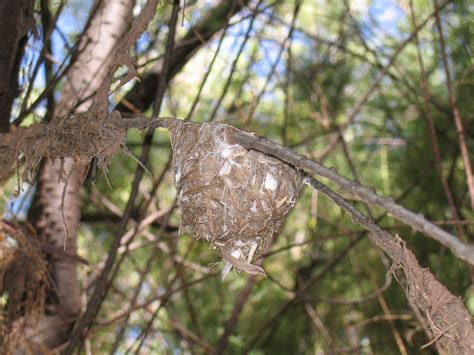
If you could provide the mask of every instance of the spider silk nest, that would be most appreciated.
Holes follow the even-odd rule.
[[[223,277],[227,276],[232,266],[250,274],[265,274],[261,266],[251,264],[262,252],[267,244],[282,225],[285,216],[295,204],[301,184],[301,176],[294,168],[277,159],[253,150],[248,150],[233,141],[232,134],[239,130],[228,125],[216,123],[197,124],[186,122],[174,122],[170,127],[173,156],[173,169],[178,201],[181,212],[180,234],[188,234],[195,239],[202,239],[221,251],[225,262],[223,273]]]

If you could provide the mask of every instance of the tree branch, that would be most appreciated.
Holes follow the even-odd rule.
[[[392,259],[393,263],[391,272],[395,273],[397,269],[401,269],[406,277],[406,293],[408,300],[413,307],[420,310],[435,335],[433,343],[438,342],[449,353],[469,353],[474,351],[474,329],[471,323],[469,314],[461,300],[454,296],[442,285],[436,280],[429,270],[421,268],[412,252],[407,250],[401,238],[392,236],[389,232],[382,229],[370,218],[361,213],[342,197],[314,178],[306,176],[305,183],[326,195],[330,200],[343,209],[351,216],[353,222],[360,225],[371,233],[370,240],[384,251]]]
[[[414,229],[432,238],[451,250],[454,255],[474,266],[474,246],[463,242],[426,219],[422,214],[417,214],[396,203],[390,198],[383,197],[377,194],[374,188],[365,187],[340,175],[332,168],[328,168],[304,156],[297,153],[292,149],[247,132],[234,130],[234,141],[246,148],[256,150],[284,161],[296,168],[309,174],[323,177],[328,179],[344,191],[351,194],[360,200],[370,205],[381,207],[398,220],[408,225]],[[140,129],[149,128],[167,127],[174,122],[179,124],[180,120],[169,118],[150,119],[143,117],[136,117],[124,120],[115,110],[110,116],[109,122],[113,126],[122,129],[136,128]],[[44,129],[37,129],[38,133],[33,129],[35,125],[25,129],[21,129],[7,134],[0,135],[5,142],[21,141],[26,136],[25,132],[33,131],[27,138],[32,139],[40,139],[43,134]],[[0,159],[2,152],[0,147]]]
[[[297,153],[293,150],[279,145],[262,137],[258,137],[254,135],[240,131],[234,135],[235,142],[249,149],[253,149],[278,158],[288,163],[296,168],[304,171],[309,174],[321,176],[328,179],[344,191],[348,192],[367,204],[380,207],[387,211],[396,219],[410,226],[414,229],[436,240],[452,251],[454,255],[474,266],[474,246],[466,244],[461,241],[451,234],[438,227],[426,219],[423,215],[415,213],[394,202],[391,198],[382,197],[376,193],[374,189],[365,187],[338,174],[334,169],[328,168]]]
[[[426,219],[423,215],[415,213],[396,203],[390,198],[383,197],[377,194],[373,188],[364,187],[355,181],[350,180],[340,175],[332,168],[327,168],[320,164],[297,153],[292,149],[247,132],[237,130],[233,133],[235,142],[247,148],[256,150],[284,161],[298,169],[304,171],[309,174],[320,176],[326,178],[343,190],[350,193],[360,200],[370,205],[381,207],[398,220],[408,225],[414,229],[432,238],[451,250],[454,255],[474,266],[474,246],[466,244],[451,234],[445,231]],[[155,119],[151,120],[142,117],[130,118],[115,123],[120,127],[127,128],[149,128],[167,127],[173,122],[181,122],[172,118]]]
[[[204,45],[219,31],[226,26],[228,19],[243,9],[250,0],[227,0],[221,2],[209,11],[188,31],[186,35],[175,44],[166,80],[168,81],[176,75],[184,66],[198,49]],[[160,59],[153,67],[139,82],[135,83],[133,87],[116,109],[122,112],[131,112],[130,107],[130,103],[143,112],[151,105],[154,99],[158,88],[159,78],[162,74],[162,62]]]

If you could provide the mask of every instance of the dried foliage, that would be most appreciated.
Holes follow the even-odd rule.
[[[438,350],[451,354],[474,354],[474,333],[470,316],[461,299],[455,296],[443,285],[436,279],[429,269],[421,267],[412,251],[407,249],[405,243],[398,235],[394,237],[387,232],[375,229],[375,236],[371,238],[375,244],[381,248],[389,255],[393,262],[390,272],[395,276],[404,289],[409,302],[416,309],[420,310],[433,336],[433,341],[425,345],[430,345],[436,341]],[[403,271],[403,278],[397,275],[397,271]]]
[[[438,342],[438,348],[451,354],[471,354],[474,350],[474,329],[470,320],[470,315],[460,299],[451,294],[448,289],[439,282],[428,269],[421,268],[414,254],[406,248],[405,242],[397,235],[393,235],[379,227],[371,218],[364,215],[339,195],[312,177],[308,177],[303,181],[310,186],[322,192],[351,216],[353,222],[359,224],[371,233],[370,238],[373,244],[382,249],[393,261],[390,271],[397,277],[397,271],[401,271],[405,275],[402,283],[399,277],[397,279],[401,285],[405,285],[405,292],[412,308],[420,310],[434,337]]]
[[[436,279],[429,269],[424,269],[420,267],[416,258],[412,252],[406,248],[400,238],[396,238],[400,245],[403,245],[404,257],[404,261],[394,265],[403,269],[406,279],[407,289],[405,290],[409,301],[413,306],[421,310],[425,316],[426,321],[439,347],[449,354],[470,354],[474,353],[474,334],[470,316],[461,299],[455,296],[443,285]]]
[[[172,138],[174,175],[181,212],[180,233],[188,234],[197,239],[203,239],[222,252],[226,265],[223,272],[225,277],[231,266],[251,274],[265,274],[260,266],[250,264],[260,255],[266,244],[280,228],[285,217],[296,201],[301,180],[299,173],[289,165],[279,160],[256,151],[250,151],[233,142],[232,135],[237,129],[227,125],[215,123],[196,124],[173,121],[169,126]]]
[[[46,268],[46,263],[42,256],[41,249],[32,229],[0,221],[0,268],[1,272],[0,279],[0,294],[2,301],[0,308],[0,348],[4,350],[15,349],[17,344],[24,344],[28,337],[27,330],[30,324],[34,324],[44,312],[44,304],[46,288],[48,284]]]
[[[40,162],[45,157],[52,161],[69,157],[74,158],[77,163],[87,163],[93,158],[98,158],[102,168],[106,170],[109,157],[122,149],[125,139],[126,131],[118,128],[105,119],[100,114],[94,115],[89,112],[84,114],[79,114],[56,120],[47,125],[40,124],[25,128],[21,128],[16,131],[3,135],[3,139],[0,145],[0,161],[4,168],[0,173],[0,181],[9,177],[19,159],[25,160],[22,180],[30,182],[34,181],[35,173]],[[61,179],[66,177],[61,175]]]
[[[433,335],[433,340],[437,341],[438,350],[445,351],[449,354],[472,354],[474,350],[474,330],[471,323],[471,318],[461,299],[455,296],[443,285],[436,279],[429,269],[421,267],[412,251],[407,249],[405,243],[398,235],[394,237],[389,233],[378,228],[371,229],[372,235],[371,240],[389,255],[393,262],[390,272],[394,274],[404,289],[408,300],[413,308],[420,310],[423,315],[425,321]],[[397,275],[397,271],[403,271],[403,278]]]
[[[129,52],[131,47],[145,30],[149,22],[153,19],[158,0],[149,0],[145,5],[142,12],[134,21],[129,32],[119,43],[110,55],[111,59],[107,69],[108,74],[94,96],[92,104],[86,112],[78,114],[70,114],[69,109],[58,110],[65,113],[57,117],[49,124],[38,124],[25,128],[17,128],[17,130],[0,136],[0,163],[4,168],[0,173],[0,182],[4,181],[11,175],[16,163],[20,158],[24,158],[26,162],[23,177],[24,181],[33,181],[37,167],[42,158],[46,157],[51,161],[68,157],[72,157],[79,163],[88,163],[93,158],[98,158],[103,170],[107,170],[108,157],[122,149],[127,131],[116,128],[109,120],[109,103],[108,99],[115,71],[121,65],[125,65],[127,72],[117,86],[122,86],[135,77],[136,73],[132,57]],[[66,177],[61,175],[61,179]]]

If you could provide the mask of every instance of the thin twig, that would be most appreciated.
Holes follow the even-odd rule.
[[[421,347],[420,349],[424,349],[430,346],[436,342],[437,341],[451,329],[455,327],[458,324],[455,322],[441,332],[435,337],[430,341],[422,346]]]
[[[458,136],[461,153],[463,160],[471,204],[471,209],[474,210],[474,177],[467,147],[464,127],[457,103],[457,100],[453,88],[447,55],[446,46],[444,38],[440,15],[438,11],[436,14],[436,26],[439,36],[441,52],[441,55],[444,67],[446,78],[446,84],[452,112],[455,123],[456,131]],[[438,1],[434,0],[435,7],[438,7]]]
[[[431,95],[428,83],[428,79],[420,46],[418,32],[414,38],[421,75],[421,80],[420,85],[423,98],[423,107],[422,111],[427,120],[428,130],[431,140],[431,145],[435,160],[436,160],[436,169],[440,179],[447,201],[449,205],[451,214],[453,219],[459,220],[458,208],[455,203],[453,194],[450,188],[448,180],[443,172],[441,164],[442,162],[441,152],[437,138],[436,127],[429,101]],[[412,26],[416,28],[416,18],[413,4],[413,0],[409,1],[412,25]],[[461,227],[456,226],[458,237],[462,237],[463,231]]]
[[[312,175],[317,175],[326,178],[338,186],[342,190],[351,194],[360,200],[370,205],[381,207],[391,214],[393,217],[410,226],[414,229],[434,239],[452,251],[454,255],[474,266],[474,246],[461,241],[453,235],[445,231],[426,219],[423,215],[415,213],[394,202],[391,198],[383,197],[376,193],[375,189],[365,187],[355,181],[352,181],[340,175],[332,168],[327,168],[317,162],[300,155],[290,148],[282,146],[263,137],[259,137],[253,134],[236,130],[233,135],[234,141],[246,148],[256,150],[284,161],[296,168]],[[141,117],[117,121],[116,124],[120,127],[128,128],[167,127],[174,122],[179,124],[180,120],[169,118],[160,118],[151,120]]]
[[[108,258],[100,275],[96,286],[85,311],[76,323],[69,337],[69,343],[65,351],[68,355],[73,352],[85,336],[102,303],[107,290],[107,282],[109,274],[113,267],[118,248],[120,247],[121,238],[126,227],[132,211],[135,199],[138,194],[138,188],[144,171],[139,167],[137,170],[130,195],[119,229],[118,233],[111,246]],[[149,0],[145,5],[142,12],[134,22],[131,31],[140,31],[140,26],[147,25],[147,21],[151,21],[150,14],[154,14],[159,0]],[[142,155],[147,151],[146,146]]]
[[[352,194],[359,199],[371,205],[374,205],[382,208],[389,212],[393,217],[406,224],[418,231],[436,240],[451,250],[456,256],[474,266],[474,246],[464,243],[454,236],[438,227],[429,221],[420,214],[416,214],[393,201],[393,199],[383,197],[377,194],[374,189],[365,187],[340,175],[333,169],[327,168],[318,163],[298,154],[290,148],[284,147],[266,139],[241,131],[234,133],[235,141],[248,149],[254,149],[282,160],[299,169],[313,175],[317,175],[326,178],[343,190]]]

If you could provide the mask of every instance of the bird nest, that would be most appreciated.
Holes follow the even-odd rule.
[[[248,150],[233,141],[232,134],[239,130],[231,126],[215,123],[198,124],[185,122],[175,122],[170,125],[171,138],[173,151],[173,169],[181,215],[180,234],[187,234],[196,239],[202,239],[221,251],[225,262],[223,277],[227,275],[232,266],[250,274],[266,274],[261,267],[251,263],[261,254],[265,247],[282,225],[285,216],[295,204],[301,184],[301,176],[295,169],[282,161],[253,150]]]

